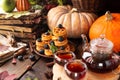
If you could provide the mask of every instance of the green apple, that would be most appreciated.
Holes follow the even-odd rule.
[[[15,0],[0,0],[1,8],[6,12],[12,12],[15,8],[15,3],[16,5]]]

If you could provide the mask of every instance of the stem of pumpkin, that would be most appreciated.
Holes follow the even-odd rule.
[[[107,21],[111,21],[113,18],[113,17],[110,12],[111,11],[107,11],[105,14],[106,18]]]
[[[75,8],[72,8],[72,11],[71,9],[70,13],[77,12],[79,11]]]
[[[67,1],[65,0],[57,0],[58,4],[61,5],[65,5],[63,4]]]

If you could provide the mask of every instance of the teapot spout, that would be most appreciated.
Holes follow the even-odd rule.
[[[89,45],[87,37],[85,34],[81,34],[81,36],[83,43],[82,48],[84,52],[86,50],[89,49]]]

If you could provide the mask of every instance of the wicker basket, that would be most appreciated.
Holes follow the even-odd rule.
[[[105,4],[105,0],[71,0],[73,5],[73,7],[74,7],[81,11],[90,12],[98,12],[104,10],[105,6],[104,8]]]

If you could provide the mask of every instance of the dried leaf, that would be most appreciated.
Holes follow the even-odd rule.
[[[16,79],[17,75],[16,77],[16,74],[12,74],[8,76],[3,80],[12,80]]]
[[[28,77],[24,80],[33,80],[29,77]]]
[[[16,74],[13,74],[9,75],[8,71],[4,71],[0,73],[0,80],[12,80],[16,79],[17,75],[16,77]]]
[[[0,73],[0,80],[4,80],[8,75],[9,77],[9,75],[8,71],[4,71]]]

